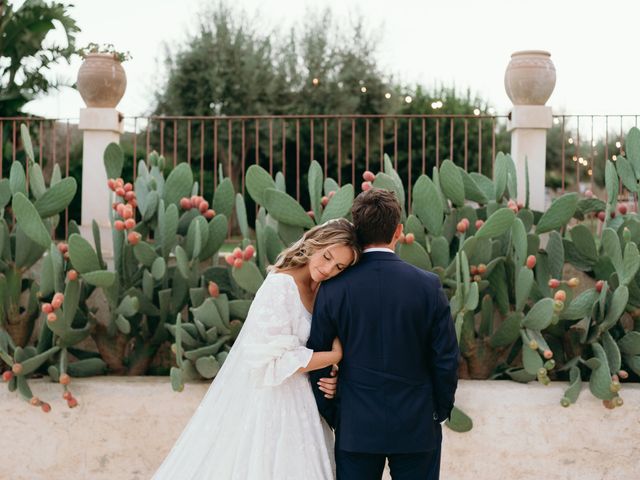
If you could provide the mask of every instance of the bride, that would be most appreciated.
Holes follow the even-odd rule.
[[[311,314],[316,291],[320,283],[338,274],[358,260],[360,252],[353,226],[345,219],[328,222],[307,231],[301,239],[281,253],[256,295],[243,328],[223,366],[177,441],[153,477],[154,480],[326,480],[334,478],[330,452],[332,448],[329,427],[321,420],[306,372],[337,364],[342,358],[342,347],[336,338],[330,352],[314,352],[304,347],[310,332]]]

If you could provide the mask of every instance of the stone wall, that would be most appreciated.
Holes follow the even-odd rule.
[[[0,389],[2,417],[0,480],[148,480],[159,465],[208,388],[208,383],[187,384],[183,393],[173,393],[166,377],[97,377],[86,379],[74,379],[71,389],[80,402],[76,409],[67,409],[60,387],[45,380],[30,381],[35,395],[52,404],[52,411],[46,414],[22,401],[4,388]],[[451,480],[484,479],[624,480],[638,478],[640,467],[640,385],[625,385],[621,393],[626,403],[622,408],[607,411],[585,388],[577,404],[565,409],[558,404],[566,384],[554,383],[547,387],[538,384],[524,385],[503,381],[461,381],[457,397],[458,404],[473,418],[474,428],[470,433],[460,434],[445,429],[442,478]]]

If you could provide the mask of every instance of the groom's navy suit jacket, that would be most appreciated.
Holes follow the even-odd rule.
[[[311,371],[310,378],[320,413],[336,431],[336,448],[343,451],[387,454],[423,452],[438,448],[442,438],[440,422],[449,417],[454,401],[457,379],[459,351],[448,301],[437,276],[406,263],[392,252],[366,252],[359,263],[321,285],[315,302],[311,331],[307,346],[315,351],[329,351],[336,336],[342,341],[344,355],[339,367],[338,393],[335,400],[327,400],[316,384],[319,378],[328,376],[327,370]]]

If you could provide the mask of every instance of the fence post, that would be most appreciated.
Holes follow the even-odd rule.
[[[104,152],[108,144],[112,142],[119,143],[120,136],[124,131],[124,122],[122,114],[114,108],[82,108],[80,112],[79,129],[83,131],[82,195],[81,232],[84,237],[93,243],[92,226],[92,220],[96,221],[100,229],[101,243],[103,254],[106,258],[113,258],[113,247],[110,221],[111,199],[111,193],[107,185],[107,177],[103,159]]]
[[[548,52],[531,50],[514,52],[505,73],[505,89],[513,104],[506,127],[511,133],[511,155],[516,165],[518,190],[518,201],[524,203],[526,192],[525,162],[528,162],[529,184],[529,204],[531,209],[545,211],[546,132],[552,125],[552,111],[545,104],[553,91],[556,79],[555,68]]]

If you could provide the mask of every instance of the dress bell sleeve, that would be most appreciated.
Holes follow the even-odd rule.
[[[306,367],[311,359],[313,351],[305,346],[295,332],[296,325],[305,320],[302,316],[298,291],[295,285],[291,280],[281,275],[269,279],[269,283],[265,283],[254,300],[256,304],[250,313],[255,316],[251,326],[251,332],[244,346],[245,359],[251,367],[258,382],[264,386],[277,386],[297,372],[299,368]]]

